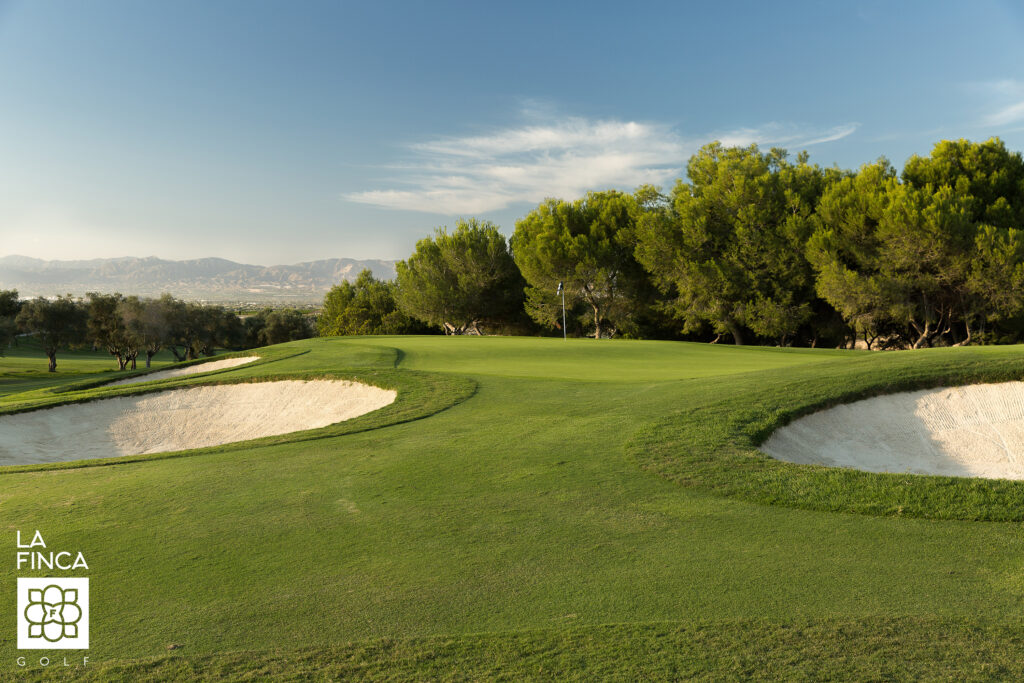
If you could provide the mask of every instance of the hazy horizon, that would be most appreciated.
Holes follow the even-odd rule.
[[[67,262],[105,260],[136,259],[142,260],[151,259],[176,262],[210,259],[221,259],[242,265],[266,267],[299,265],[321,261],[346,259],[356,261],[377,261],[390,262],[402,260],[408,256],[398,258],[356,257],[344,255],[332,256],[288,262],[281,261],[272,263],[257,263],[250,261],[242,261],[232,258],[214,255],[175,259],[163,257],[155,254],[141,255],[126,255],[98,256],[83,258],[48,258],[15,253],[0,254],[0,260],[11,258],[25,258],[51,262]]]

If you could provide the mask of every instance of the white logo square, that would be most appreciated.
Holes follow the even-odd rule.
[[[17,649],[89,649],[89,578],[17,578],[17,608],[18,614]]]

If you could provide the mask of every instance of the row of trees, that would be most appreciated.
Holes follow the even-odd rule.
[[[806,152],[791,160],[784,150],[707,145],[690,159],[686,176],[667,194],[647,185],[630,194],[616,191],[594,192],[574,201],[548,199],[520,220],[509,240],[491,222],[470,218],[418,242],[412,256],[398,264],[396,281],[378,281],[368,272],[329,291],[316,327],[319,334],[502,333],[536,334],[563,328],[562,293],[568,333],[598,337],[618,336],[800,345],[851,346],[859,337],[869,347],[901,348],[1018,341],[1024,330],[1024,159],[995,138],[986,142],[942,141],[928,157],[910,157],[900,174],[884,158],[855,172],[809,164]],[[265,310],[243,318],[223,308],[183,302],[166,295],[158,299],[92,294],[81,301],[66,297],[19,302],[15,292],[0,292],[0,350],[19,329],[39,336],[55,369],[57,348],[88,342],[107,350],[124,370],[144,351],[148,362],[165,347],[180,361],[211,353],[213,347],[246,348],[303,338],[314,333],[308,317],[297,310]]]
[[[648,185],[631,194],[614,191],[594,192],[577,201],[547,200],[518,222],[507,242],[492,223],[470,218],[419,242],[412,257],[398,264],[395,283],[379,282],[365,272],[356,283],[341,285],[329,294],[319,328],[322,335],[414,331],[414,320],[453,334],[562,328],[560,282],[565,294],[569,331],[579,335],[683,338],[750,343],[850,346],[859,337],[868,345],[900,348],[1018,340],[1024,328],[1024,160],[996,138],[981,144],[963,140],[938,142],[930,157],[910,157],[900,175],[884,158],[855,172],[809,164],[806,152],[791,161],[784,150],[707,145],[689,160],[687,181],[679,180],[668,195]]]
[[[156,354],[167,348],[178,362],[213,354],[216,347],[235,349],[250,348],[310,337],[314,332],[308,317],[295,309],[275,310],[266,309],[243,318],[222,306],[206,305],[179,300],[168,294],[156,298],[90,293],[83,299],[75,299],[69,295],[52,299],[38,298],[21,302],[15,290],[0,291],[0,351],[10,343],[18,331],[36,336],[49,360],[49,371],[56,372],[56,354],[61,349],[88,345],[105,350],[116,359],[119,370],[136,369],[138,356],[144,354],[147,369]]]

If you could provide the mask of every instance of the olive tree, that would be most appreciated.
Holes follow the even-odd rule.
[[[68,295],[51,300],[40,297],[24,302],[16,318],[17,325],[24,331],[37,336],[49,361],[48,372],[57,372],[56,354],[61,348],[77,347],[86,341],[88,313],[86,307]]]

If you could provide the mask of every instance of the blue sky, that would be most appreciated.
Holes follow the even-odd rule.
[[[854,168],[884,154],[898,165],[944,138],[1001,136],[1012,149],[1024,150],[1024,5],[1012,2],[708,2],[702,3],[264,2],[251,0],[196,2],[4,2],[0,4],[0,253],[64,259],[112,256],[221,257],[252,263],[289,263],[328,257],[405,258],[419,238],[463,215],[492,219],[511,235],[515,221],[548,195],[572,199],[591,189],[630,189],[646,181],[670,187],[695,149],[713,139],[808,150],[816,163]]]

